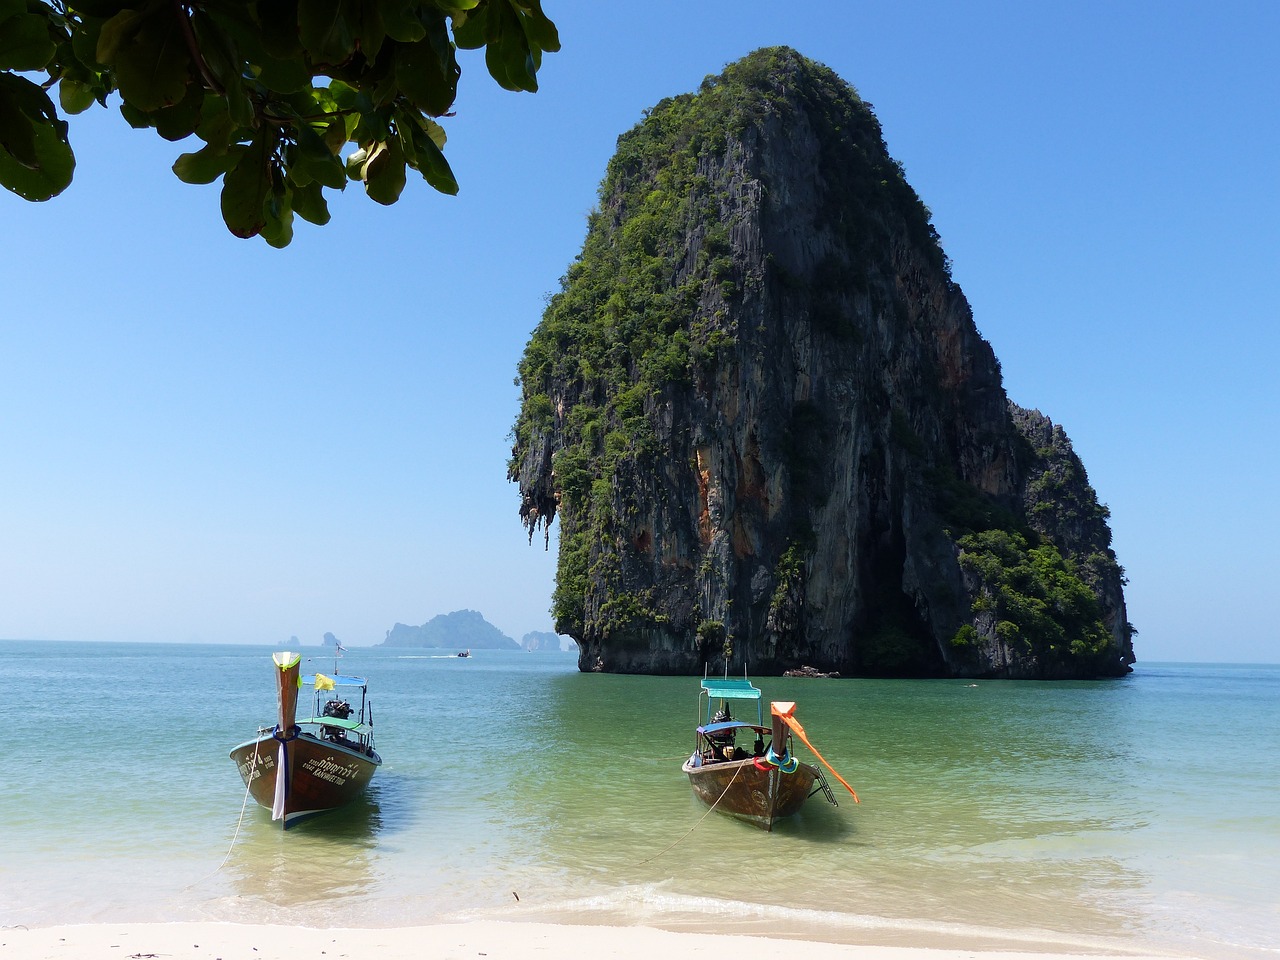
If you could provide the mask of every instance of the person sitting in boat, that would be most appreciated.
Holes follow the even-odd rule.
[[[711,756],[706,758],[713,761],[737,759],[736,731],[732,728],[707,734],[707,738],[711,745]],[[713,717],[713,723],[728,723],[733,719],[726,705],[720,709]]]

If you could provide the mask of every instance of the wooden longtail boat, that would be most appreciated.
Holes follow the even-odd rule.
[[[382,761],[374,749],[372,707],[368,699],[367,682],[364,678],[337,675],[335,658],[335,675],[301,676],[301,654],[287,652],[273,654],[278,692],[278,716],[274,728],[260,727],[257,737],[233,748],[230,753],[250,794],[258,804],[272,811],[272,819],[282,821],[285,830],[302,819],[348,803],[362,794]],[[314,711],[310,717],[296,717],[300,690],[304,685],[314,690]],[[351,704],[357,690],[360,698],[358,709]]]
[[[792,755],[792,733],[794,729],[812,750],[794,717],[794,702],[770,702],[771,726],[764,726],[762,692],[746,679],[702,679],[698,712],[701,723],[696,729],[694,750],[682,767],[697,798],[716,811],[771,831],[776,821],[795,814],[811,796],[820,791],[833,806],[837,800],[820,768],[800,761]],[[756,723],[733,720],[728,704],[734,701],[755,702]],[[749,749],[737,743],[737,737],[744,734],[753,739]],[[856,793],[832,770],[858,802]]]

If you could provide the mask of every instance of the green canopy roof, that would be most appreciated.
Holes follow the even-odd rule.
[[[316,724],[331,727],[341,728],[345,730],[362,734],[366,734],[370,732],[369,726],[362,724],[357,719],[346,719],[328,716],[303,718],[296,720],[297,724]]]
[[[720,699],[742,699],[760,701],[762,692],[746,679],[702,679],[701,684],[702,690],[707,693],[709,697]]]

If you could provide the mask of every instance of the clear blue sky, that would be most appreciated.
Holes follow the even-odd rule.
[[[831,67],[876,107],[891,152],[930,209],[980,329],[1000,357],[1010,398],[1043,411],[1069,433],[1112,520],[1140,660],[1280,661],[1275,603],[1280,537],[1280,371],[1280,80],[1275,69],[1280,3],[1258,2],[1085,3],[819,2],[800,6],[725,0],[647,4],[544,0],[565,47],[545,60],[538,95],[500,91],[475,54],[466,55],[456,117],[445,121],[460,196],[447,199],[418,181],[389,209],[348,188],[324,229],[302,224],[287,251],[231,237],[219,221],[217,190],[180,184],[168,168],[183,147],[127,127],[112,108],[71,118],[78,173],[67,193],[39,206],[0,193],[0,638],[282,643],[331,631],[350,644],[377,643],[396,621],[417,624],[454,609],[475,608],[511,637],[548,629],[555,552],[527,542],[505,472],[516,402],[515,364],[548,296],[575,255],[615,140],[661,98],[695,90],[704,76],[760,46],[786,44]]]

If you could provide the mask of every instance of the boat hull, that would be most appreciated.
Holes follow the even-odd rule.
[[[770,831],[776,821],[795,814],[813,792],[819,771],[809,764],[799,763],[795,772],[788,774],[771,765],[763,770],[756,766],[753,759],[709,763],[701,762],[701,757],[697,753],[684,762],[682,769],[687,774],[694,793],[700,801],[719,812]]]
[[[281,740],[270,734],[238,745],[230,753],[250,794],[258,804],[276,813],[277,783],[282,767],[286,770],[282,808],[275,818],[282,819],[285,830],[302,819],[339,807],[356,799],[364,792],[382,761],[376,752],[367,754],[301,732],[294,737]]]

